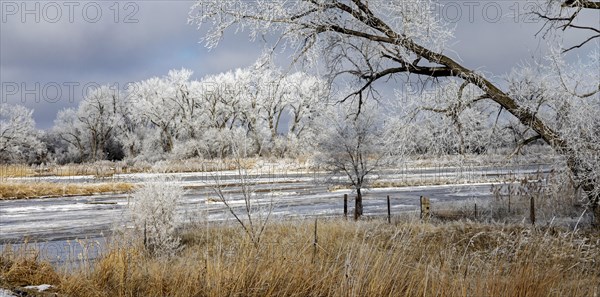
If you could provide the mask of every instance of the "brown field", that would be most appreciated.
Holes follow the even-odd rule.
[[[461,222],[429,224],[396,219],[394,224],[385,224],[378,220],[355,222],[339,220],[319,221],[315,240],[314,221],[289,221],[270,224],[258,246],[253,245],[238,226],[197,226],[182,233],[184,248],[177,256],[170,258],[152,258],[138,245],[114,244],[101,260],[75,270],[53,269],[48,265],[12,255],[0,257],[0,286],[9,287],[46,283],[54,285],[59,296],[598,296],[600,292],[600,233],[596,231],[569,231],[556,228],[536,229],[519,225],[508,225]]]
[[[101,193],[120,193],[129,192],[133,190],[135,186],[129,183],[95,183],[91,184],[73,183],[60,183],[38,182],[0,182],[0,200],[22,199],[44,197],[55,197],[77,195],[91,195]]]

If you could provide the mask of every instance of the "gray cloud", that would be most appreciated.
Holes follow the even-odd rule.
[[[25,23],[21,19],[21,11],[9,15],[6,10],[14,8],[12,4],[22,5],[26,1],[3,1],[2,20],[0,24],[0,80],[4,87],[7,83],[32,88],[39,84],[41,89],[50,83],[64,84],[76,83],[82,86],[88,83],[123,85],[127,82],[140,80],[155,76],[163,76],[170,70],[184,67],[194,70],[196,78],[212,73],[216,73],[250,65],[259,55],[263,45],[259,43],[250,43],[245,34],[228,34],[223,42],[215,49],[208,51],[199,42],[202,32],[187,23],[187,16],[193,1],[153,1],[119,2],[119,14],[115,17],[114,2],[97,2],[103,13],[96,23],[87,21],[95,16],[91,9],[85,16],[81,10],[87,2],[77,2],[71,23],[65,2],[51,2],[27,1],[28,8],[35,7],[33,3],[39,3],[41,10],[48,4],[48,13],[40,17],[40,22],[36,23],[33,15],[26,15]],[[497,75],[503,74],[535,54],[545,51],[545,44],[533,35],[541,28],[541,23],[525,23],[523,19],[514,19],[514,4],[518,4],[519,9],[525,9],[521,1],[499,1],[503,16],[497,23],[489,22],[493,15],[484,16],[481,8],[488,2],[482,2],[475,8],[472,23],[465,2],[460,1],[453,4],[462,7],[461,16],[456,23],[455,43],[450,48],[450,55],[463,61],[465,65]],[[43,94],[27,97],[24,105],[34,108],[36,120],[40,128],[50,128],[57,111],[63,108],[76,106],[83,94],[80,87],[73,98],[62,98],[56,102],[48,102]],[[51,12],[52,5],[62,6],[63,14],[55,24],[47,21],[55,15]],[[7,96],[3,89],[3,99],[10,103],[19,103],[22,94]],[[584,22],[597,23],[600,16],[593,14],[584,16]],[[574,32],[567,42],[575,42],[582,39],[582,34]],[[134,24],[124,21],[137,20]],[[125,17],[134,12],[129,20]],[[277,60],[286,61],[285,56]],[[131,2],[135,6],[125,6]],[[446,18],[453,19],[449,13]]]
[[[15,95],[3,89],[3,102],[23,104],[34,109],[38,126],[42,128],[50,127],[57,112],[64,107],[75,107],[83,95],[83,86],[87,84],[113,84],[121,86],[128,82],[164,75],[171,69],[186,67],[195,71],[197,77],[249,64],[258,56],[260,49],[255,45],[243,55],[236,53],[244,42],[240,36],[224,43],[221,49],[209,52],[198,42],[201,35],[194,25],[187,25],[187,15],[193,1],[158,1],[134,2],[136,13],[131,16],[135,23],[125,23],[127,13],[133,13],[134,9],[125,10],[125,4],[120,5],[120,12],[115,23],[114,2],[97,2],[102,11],[102,16],[96,23],[88,22],[76,8],[70,21],[67,7],[61,2],[7,1],[16,4],[20,11],[23,4],[28,9],[36,8],[35,3],[40,3],[40,22],[36,22],[34,15],[25,15],[22,21],[22,11],[9,15],[4,10],[0,31],[0,80],[4,87],[12,88],[15,84],[19,89]],[[62,6],[63,14],[56,23],[48,22],[43,7],[55,4]],[[61,86],[62,98],[54,100],[54,92],[45,92],[57,84]],[[67,95],[74,84],[74,96]],[[3,10],[8,7],[3,1]],[[87,2],[78,2],[80,7]]]

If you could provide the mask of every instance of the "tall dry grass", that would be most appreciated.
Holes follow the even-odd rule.
[[[237,164],[231,159],[208,160],[196,158],[195,159],[179,160],[170,160],[160,161],[154,164],[143,162],[131,163],[123,162],[99,161],[92,163],[70,164],[59,165],[55,164],[41,166],[21,164],[0,164],[0,179],[8,178],[31,177],[62,176],[93,176],[99,178],[109,178],[116,174],[140,173],[144,172],[165,173],[202,172],[213,171],[232,170],[237,169]],[[257,158],[247,158],[242,160],[242,165],[244,169],[249,169],[255,166],[257,162]]]
[[[89,184],[75,183],[60,183],[38,182],[0,182],[0,200],[22,199],[44,197],[57,197],[71,195],[90,195],[102,193],[124,193],[132,191],[135,186],[130,183],[93,183]]]
[[[91,175],[99,178],[110,177],[115,174],[120,173],[126,173],[118,162],[103,161],[90,164],[76,164],[54,165],[41,166],[20,164],[0,164],[0,178],[3,179],[9,178],[30,177],[63,176],[86,176]],[[131,172],[140,172],[144,169],[141,168],[137,171],[132,169]]]
[[[600,233],[591,231],[574,233],[555,229],[531,229],[517,225],[501,225],[470,223],[427,224],[413,223],[386,224],[375,221],[357,223],[337,220],[318,222],[316,245],[313,221],[280,222],[270,225],[257,249],[237,226],[203,226],[182,233],[185,248],[179,255],[169,258],[153,258],[148,256],[139,245],[115,245],[91,268],[86,267],[77,271],[61,272],[54,283],[60,293],[70,296],[597,296],[600,292]],[[14,264],[3,265],[1,276],[5,277],[8,271],[15,270]]]
[[[32,167],[24,165],[1,164],[0,165],[0,178],[20,177],[24,177],[33,176],[37,173],[35,171]]]

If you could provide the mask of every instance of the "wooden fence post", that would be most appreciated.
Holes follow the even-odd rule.
[[[147,223],[145,219],[144,222],[144,229],[143,240],[143,244],[145,249],[148,250],[147,237]]]
[[[478,215],[477,210],[477,205],[475,202],[474,209],[474,216],[476,220]]]
[[[388,194],[387,199],[387,217],[388,223],[392,224],[391,223],[391,208],[390,197]]]
[[[429,220],[431,214],[430,213],[430,200],[429,198],[424,196],[420,196],[421,215],[421,219],[426,222],[427,221]]]
[[[509,183],[508,186],[508,211],[509,215],[511,211],[511,204],[512,188],[512,183]]]
[[[533,195],[530,199],[530,218],[532,225],[535,225],[535,219],[536,221],[535,214],[535,204]]]
[[[344,218],[348,219],[347,218],[348,210],[348,195],[346,194],[344,194]]]
[[[317,251],[318,239],[317,235],[318,235],[317,231],[318,225],[318,220],[319,219],[315,218],[314,233],[313,252],[313,254],[312,263],[314,263],[316,258]]]

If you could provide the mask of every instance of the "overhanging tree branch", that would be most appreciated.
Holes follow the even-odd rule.
[[[579,0],[567,0],[560,6],[565,7],[569,7],[574,8],[574,7],[590,9],[600,9],[600,2],[595,1]]]

